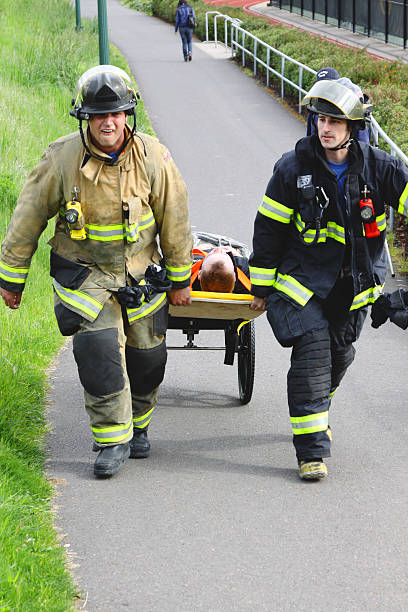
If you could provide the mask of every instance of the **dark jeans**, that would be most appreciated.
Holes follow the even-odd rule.
[[[192,42],[193,28],[185,26],[180,26],[179,30],[182,41],[183,56],[185,58],[192,54]]]

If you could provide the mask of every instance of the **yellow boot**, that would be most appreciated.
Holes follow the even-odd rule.
[[[299,478],[306,480],[316,480],[324,478],[327,474],[327,467],[321,458],[316,459],[299,460]]]

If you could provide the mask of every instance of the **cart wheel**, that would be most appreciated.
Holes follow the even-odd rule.
[[[241,404],[246,404],[251,400],[254,382],[255,362],[255,325],[253,320],[243,326],[238,337],[238,345],[237,349],[238,355],[238,375],[239,395]]]

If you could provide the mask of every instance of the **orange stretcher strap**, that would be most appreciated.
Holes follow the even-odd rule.
[[[192,288],[192,286],[198,276],[198,274],[205,256],[207,255],[205,253],[203,259],[201,259],[195,262],[192,266],[191,271],[190,288]],[[200,251],[197,249],[193,249],[193,254],[199,254],[196,252]],[[199,252],[202,253],[204,252]]]
[[[237,267],[237,271],[238,279],[246,289],[250,292],[251,292],[251,282],[250,280],[241,269]]]

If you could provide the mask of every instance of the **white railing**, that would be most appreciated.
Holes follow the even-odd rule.
[[[239,49],[242,54],[242,66],[246,66],[248,57],[253,59],[253,71],[256,76],[258,66],[262,66],[266,71],[266,84],[269,88],[271,74],[275,76],[281,80],[281,98],[285,97],[285,83],[298,91],[298,113],[302,113],[301,99],[308,92],[303,87],[303,75],[304,71],[316,76],[317,71],[283,53],[260,39],[248,31],[241,27],[241,20],[232,18],[217,11],[207,11],[206,16],[206,42],[209,42],[209,25],[208,21],[209,15],[214,15],[214,42],[218,44],[217,20],[224,19],[224,39],[223,43],[228,49],[228,23],[230,27],[229,37],[231,52],[231,57],[235,57]],[[400,158],[408,167],[408,158],[379,125],[373,116],[371,120],[373,145],[378,147],[380,138],[389,146],[391,155]],[[285,70],[289,63],[297,67],[297,83],[285,76]],[[272,56],[280,58],[280,72],[270,65]],[[390,207],[389,227],[392,231],[394,220],[394,209]],[[266,51],[266,61],[259,56],[260,49]],[[248,48],[248,41],[252,41],[252,50]]]

